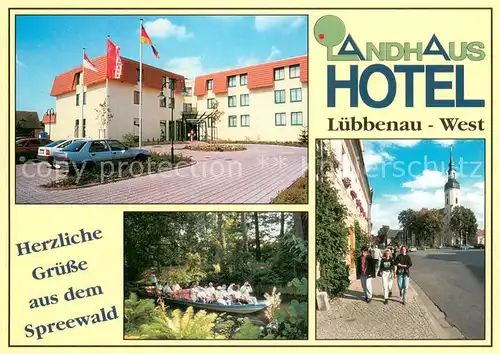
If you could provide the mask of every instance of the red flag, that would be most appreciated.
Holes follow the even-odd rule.
[[[151,40],[148,35],[143,26],[141,26],[141,35],[140,39],[141,43],[144,43],[150,45],[155,56],[155,57],[159,59],[160,58],[159,54],[153,45],[152,41]]]
[[[116,45],[110,40],[108,38],[107,43],[107,72],[106,77],[109,79],[120,79],[122,74],[122,63],[120,55],[120,47]]]
[[[96,67],[90,60],[86,54],[84,52],[83,64],[84,68],[91,70],[95,72],[97,72],[98,71]]]

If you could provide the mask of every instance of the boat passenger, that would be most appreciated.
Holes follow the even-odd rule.
[[[167,283],[163,288],[163,295],[167,297],[171,297],[173,293],[173,291],[171,287],[170,288],[170,284]]]
[[[254,292],[251,286],[247,280],[241,288],[242,298],[246,300],[249,304],[257,304],[257,300],[256,297],[251,296],[250,293]]]

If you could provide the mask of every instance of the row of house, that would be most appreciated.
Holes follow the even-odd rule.
[[[307,55],[204,75],[191,80],[186,79],[181,75],[143,64],[142,117],[142,140],[168,141],[172,139],[179,141],[187,140],[192,131],[196,140],[220,139],[230,140],[296,141],[307,125],[307,94],[308,68]],[[80,124],[83,110],[83,134],[88,137],[121,139],[128,134],[139,136],[139,63],[122,57],[122,75],[120,79],[106,79],[106,55],[93,59],[97,72],[86,70],[82,78],[82,67],[78,66],[57,76],[54,81],[51,94],[56,100],[55,106],[56,114],[44,117],[43,121],[52,140],[82,136]],[[164,83],[171,78],[185,84],[185,88],[178,84],[175,89],[173,117],[166,98],[159,98],[160,91]],[[105,101],[113,116],[112,120],[104,124],[96,111]],[[164,93],[164,97],[171,97],[168,88]]]

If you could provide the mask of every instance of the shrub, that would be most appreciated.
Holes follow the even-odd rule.
[[[130,147],[134,147],[138,146],[139,138],[139,137],[131,133],[126,133],[128,134],[124,134],[123,137],[122,143],[126,146]]]
[[[299,178],[293,182],[290,186],[283,190],[272,200],[272,204],[308,204],[308,177],[307,172],[304,176]]]
[[[247,150],[245,146],[236,144],[235,145],[227,144],[201,144],[199,145],[187,145],[186,148],[195,151],[219,152],[230,151],[242,151]]]
[[[348,252],[348,231],[345,224],[345,220],[347,213],[345,206],[341,203],[337,191],[330,186],[328,182],[318,182],[316,189],[316,258],[321,267],[320,278],[317,283],[318,287],[332,296],[338,296],[343,294],[349,286],[349,270],[348,266],[345,262],[345,257]]]
[[[131,293],[128,299],[125,300],[124,313],[124,325],[125,331],[134,331],[139,329],[140,325],[144,324],[148,322],[154,317],[155,313],[155,305],[153,299],[149,299],[139,300],[135,293]]]

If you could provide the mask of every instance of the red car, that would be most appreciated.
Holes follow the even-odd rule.
[[[30,159],[37,159],[38,147],[44,146],[52,142],[48,139],[30,138],[22,138],[17,140],[16,141],[15,149],[16,153],[16,162],[24,163]]]

